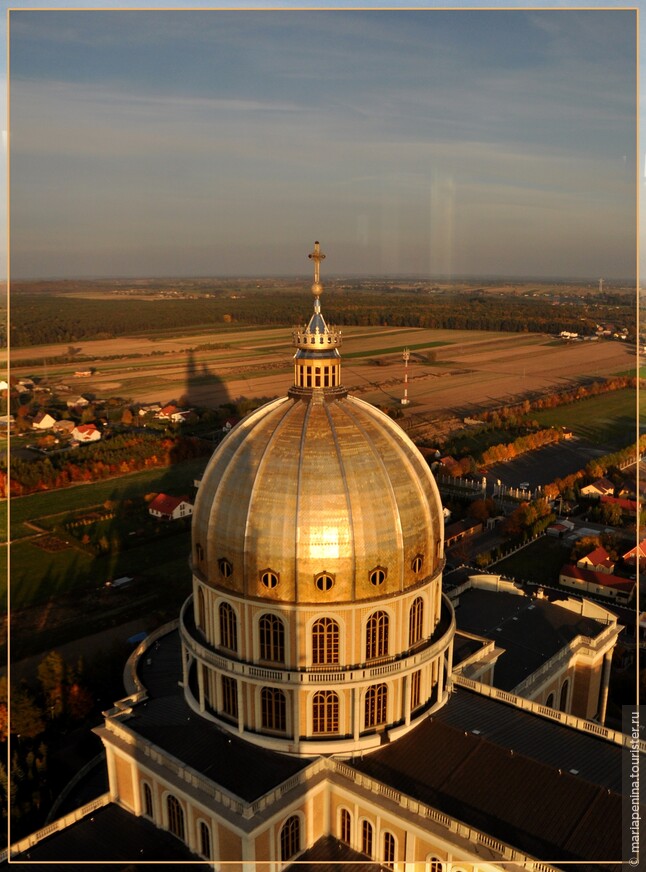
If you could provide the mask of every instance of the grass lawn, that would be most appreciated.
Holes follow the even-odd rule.
[[[559,571],[564,563],[568,562],[571,548],[562,544],[561,539],[545,536],[533,542],[525,548],[497,563],[492,567],[492,571],[502,574],[520,581],[531,581],[539,584],[554,585],[558,584]]]
[[[12,498],[10,506],[10,531],[12,541],[33,534],[33,530],[25,526],[26,521],[34,521],[47,516],[101,505],[107,500],[120,500],[134,497],[148,492],[168,490],[173,491],[185,489],[189,492],[192,487],[194,478],[200,477],[209,458],[203,457],[181,463],[174,466],[143,471],[85,485],[81,485],[19,497]],[[6,511],[6,504],[0,504],[0,511]],[[6,521],[2,528],[2,536],[6,531]]]
[[[166,584],[172,581],[188,582],[191,578],[187,559],[190,552],[190,531],[183,531],[178,534],[149,541],[142,545],[125,551],[95,557],[74,547],[51,553],[43,550],[30,541],[19,542],[11,547],[10,581],[11,609],[18,609],[40,604],[72,594],[83,595],[102,588],[107,580],[127,575],[141,576],[152,581],[163,599]]]
[[[636,390],[627,388],[598,396],[584,399],[571,404],[530,413],[530,417],[534,418],[543,426],[568,427],[579,437],[588,441],[617,449],[624,447],[636,438]]]

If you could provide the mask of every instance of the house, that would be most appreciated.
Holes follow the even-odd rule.
[[[149,514],[154,517],[166,520],[175,520],[190,516],[193,512],[193,505],[187,496],[174,497],[160,492],[149,504]]]
[[[75,378],[86,377],[90,377],[92,374],[92,370],[81,370],[75,372],[74,375]]]
[[[599,596],[625,603],[631,602],[637,581],[602,572],[598,572],[581,568],[572,564],[566,564],[561,568],[559,576],[559,584],[577,590],[582,594],[589,594],[595,596]]]
[[[482,521],[467,518],[449,525],[445,529],[445,546],[448,548],[464,538],[470,537],[482,532],[483,528]]]
[[[172,420],[172,416],[176,414],[179,410],[175,404],[171,403],[164,406],[155,414],[155,418],[159,420]]]
[[[606,495],[612,495],[614,492],[614,486],[612,482],[606,478],[603,477],[596,480],[590,484],[585,486],[580,489],[580,494],[591,497],[600,497]]]
[[[90,403],[90,401],[82,395],[75,400],[68,400],[66,403],[68,408],[71,409],[75,408],[79,409],[87,407]]]
[[[101,432],[94,424],[90,423],[91,424],[81,424],[73,428],[71,432],[72,438],[78,442],[88,443],[97,441],[101,439]]]
[[[70,435],[76,426],[74,422],[68,419],[63,419],[56,422],[53,428],[56,432]]]
[[[154,403],[150,404],[142,405],[139,409],[138,414],[143,417],[147,414],[155,414],[160,412],[162,408],[159,403]]]
[[[44,430],[52,428],[56,422],[56,419],[50,414],[44,411],[40,411],[34,418],[32,422],[32,427],[35,429]]]
[[[621,556],[622,558],[627,564],[634,565],[639,561],[639,566],[643,568],[646,564],[646,538],[644,538],[634,547]]]
[[[627,499],[610,496],[601,496],[600,499],[601,504],[606,505],[618,505],[620,508],[623,515],[632,516],[636,516],[638,508],[638,504],[636,501]]]
[[[580,568],[608,574],[614,573],[615,563],[611,558],[606,549],[600,546],[578,560],[576,565]]]
[[[556,523],[549,526],[546,530],[546,534],[553,537],[562,538],[566,534],[564,533],[570,532],[570,528],[562,523]]]
[[[8,414],[0,416],[0,429],[8,429],[14,426],[15,422],[15,418],[12,414]]]

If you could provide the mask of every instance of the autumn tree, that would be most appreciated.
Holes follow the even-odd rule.
[[[49,652],[38,665],[37,672],[46,706],[52,718],[62,715],[63,697],[63,686],[65,675],[65,664],[60,654],[55,650]]]

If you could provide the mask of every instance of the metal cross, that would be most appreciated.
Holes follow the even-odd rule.
[[[320,246],[318,241],[315,241],[314,246],[314,251],[307,256],[314,261],[314,280],[315,284],[319,284],[320,280],[320,261],[325,259],[326,255],[320,252]]]

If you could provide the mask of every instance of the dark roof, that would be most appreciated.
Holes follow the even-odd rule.
[[[378,864],[370,861],[367,856],[354,850],[344,843],[332,836],[323,836],[312,847],[296,858],[296,862],[288,867],[286,872],[378,872],[382,867]],[[338,864],[343,864],[340,868]]]
[[[595,861],[620,859],[622,851],[621,828],[622,798],[619,793],[497,743],[456,726],[437,716],[424,721],[410,733],[370,754],[350,761],[354,768],[404,793],[535,857],[549,861]]]
[[[488,741],[566,772],[577,770],[579,777],[616,792],[621,792],[624,787],[622,780],[622,761],[628,761],[629,751],[615,744],[521,709],[458,687],[453,691],[448,703],[432,716],[467,733],[475,732]]]
[[[94,861],[108,860],[120,864],[127,861],[154,861],[167,860],[181,862],[200,859],[190,852],[185,844],[165,830],[161,830],[144,818],[135,816],[112,803],[95,811],[73,824],[31,847],[28,851],[13,859],[38,861],[45,860],[60,861],[65,863],[88,860]],[[100,870],[112,869],[117,870],[124,869],[122,865],[109,866],[96,866]],[[209,865],[203,864],[191,868],[209,870]],[[39,869],[39,865],[29,866],[28,870]],[[57,867],[48,865],[42,868],[50,870]],[[69,870],[69,865],[62,865],[58,868]]]
[[[196,714],[187,704],[178,683],[181,679],[181,654],[178,632],[164,637],[141,658],[139,665],[141,679],[148,692],[148,700],[133,706],[133,715],[124,722],[127,727],[182,761],[188,766],[210,778],[235,795],[248,802],[254,801],[312,763],[309,759],[293,757],[257,747],[227,732]]]
[[[548,601],[505,592],[470,588],[461,593],[455,611],[458,630],[480,635],[493,640],[506,652],[496,661],[493,684],[501,689],[510,691],[578,635],[595,637],[605,629],[605,624]]]

